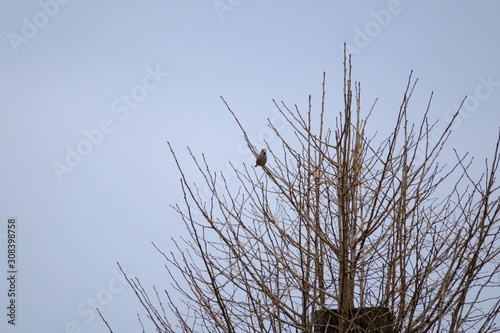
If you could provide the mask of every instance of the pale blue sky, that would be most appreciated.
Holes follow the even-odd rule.
[[[348,43],[353,54],[353,78],[362,82],[362,106],[367,108],[379,97],[370,128],[383,134],[398,110],[410,70],[419,81],[411,108],[416,120],[424,111],[431,91],[435,93],[430,115],[435,120],[447,118],[449,111],[467,95],[472,97],[455,130],[449,146],[478,157],[478,169],[483,158],[492,152],[500,123],[499,4],[495,2],[445,1],[360,1],[353,3],[318,1],[122,1],[31,0],[22,2],[0,1],[1,108],[0,135],[0,265],[2,277],[6,272],[6,220],[13,215],[18,221],[18,310],[16,327],[7,324],[5,314],[0,315],[0,332],[64,332],[67,327],[86,332],[107,332],[105,325],[88,309],[95,297],[115,332],[140,331],[135,313],[142,310],[129,287],[123,287],[117,276],[117,260],[130,274],[140,276],[145,286],[168,287],[162,259],[149,242],[154,241],[167,252],[173,249],[169,238],[183,233],[182,223],[169,205],[181,202],[178,173],[165,143],[170,140],[194,181],[200,178],[188,164],[187,145],[197,154],[205,153],[214,170],[224,170],[229,161],[246,162],[249,157],[238,149],[243,139],[219,96],[223,95],[254,138],[263,135],[267,119],[275,116],[271,98],[305,107],[309,93],[319,105],[323,70],[327,72],[327,100],[332,114],[340,111],[342,92],[342,43]],[[0,278],[0,308],[5,309],[7,282]],[[79,161],[67,155],[68,149],[86,153]],[[214,3],[229,6],[231,10],[217,12]],[[453,154],[443,152],[444,161]]]

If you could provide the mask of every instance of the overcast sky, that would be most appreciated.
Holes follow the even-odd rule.
[[[136,312],[143,312],[130,287],[123,284],[115,262],[120,262],[129,274],[141,277],[145,286],[169,287],[163,259],[150,244],[152,240],[167,252],[173,249],[170,239],[184,233],[182,222],[169,205],[182,202],[178,173],[166,143],[170,142],[187,168],[189,179],[200,180],[190,167],[187,146],[197,155],[204,153],[214,170],[224,170],[229,161],[248,162],[249,156],[241,151],[242,136],[219,96],[224,96],[258,146],[266,135],[267,118],[278,119],[271,99],[305,107],[309,93],[318,106],[321,95],[322,73],[326,70],[329,112],[339,113],[342,100],[342,48],[344,41],[353,55],[353,78],[362,84],[362,107],[367,108],[379,97],[370,128],[384,136],[399,108],[410,71],[419,80],[410,109],[416,120],[424,112],[430,95],[434,91],[430,117],[445,122],[467,94],[468,101],[458,121],[449,146],[476,156],[478,168],[493,150],[500,123],[499,3],[492,1],[362,1],[343,3],[331,1],[258,1],[233,0],[179,1],[164,0],[132,1],[5,0],[0,2],[1,109],[0,134],[0,274],[7,277],[7,219],[16,218],[16,327],[7,323],[9,280],[0,278],[0,332],[108,332],[92,308],[98,305],[116,332],[140,332]]]

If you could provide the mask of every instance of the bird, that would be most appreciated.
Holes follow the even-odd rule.
[[[259,166],[263,167],[266,164],[267,160],[266,149],[262,149],[259,155],[256,160],[256,163],[255,167]]]

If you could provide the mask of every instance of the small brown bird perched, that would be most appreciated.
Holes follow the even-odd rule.
[[[256,164],[255,167],[259,166],[263,166],[262,167],[266,164],[267,160],[266,149],[262,149],[259,155],[256,160]]]

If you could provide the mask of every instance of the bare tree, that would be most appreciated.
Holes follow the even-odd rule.
[[[431,124],[427,116],[432,96],[420,124],[410,124],[407,118],[409,102],[417,81],[410,76],[392,132],[379,142],[367,136],[365,131],[371,112],[362,118],[360,106],[360,84],[351,82],[351,60],[346,55],[344,65],[344,109],[335,119],[334,127],[327,120],[324,76],[320,111],[313,111],[311,96],[307,112],[274,101],[276,107],[293,131],[293,140],[269,123],[282,147],[266,146],[270,160],[263,168],[244,165],[233,169],[237,179],[229,183],[222,173],[212,171],[203,156],[199,158],[189,151],[210,192],[208,199],[200,193],[199,186],[191,184],[170,144],[170,148],[180,173],[184,204],[173,206],[189,231],[189,239],[174,240],[176,251],[165,253],[155,244],[158,251],[164,255],[173,289],[159,292],[154,288],[154,300],[138,279],[126,276],[147,313],[148,318],[158,332],[470,332],[500,332],[496,320],[500,307],[499,294],[493,296],[492,290],[499,287],[500,263],[499,194],[496,179],[500,155],[499,140],[481,178],[476,180],[469,173],[472,160],[456,152],[456,164],[446,167],[438,164],[438,158],[451,132],[451,126],[459,111],[436,139],[430,137],[436,124]],[[241,131],[249,149],[257,157],[257,151],[235,113],[222,98]]]

